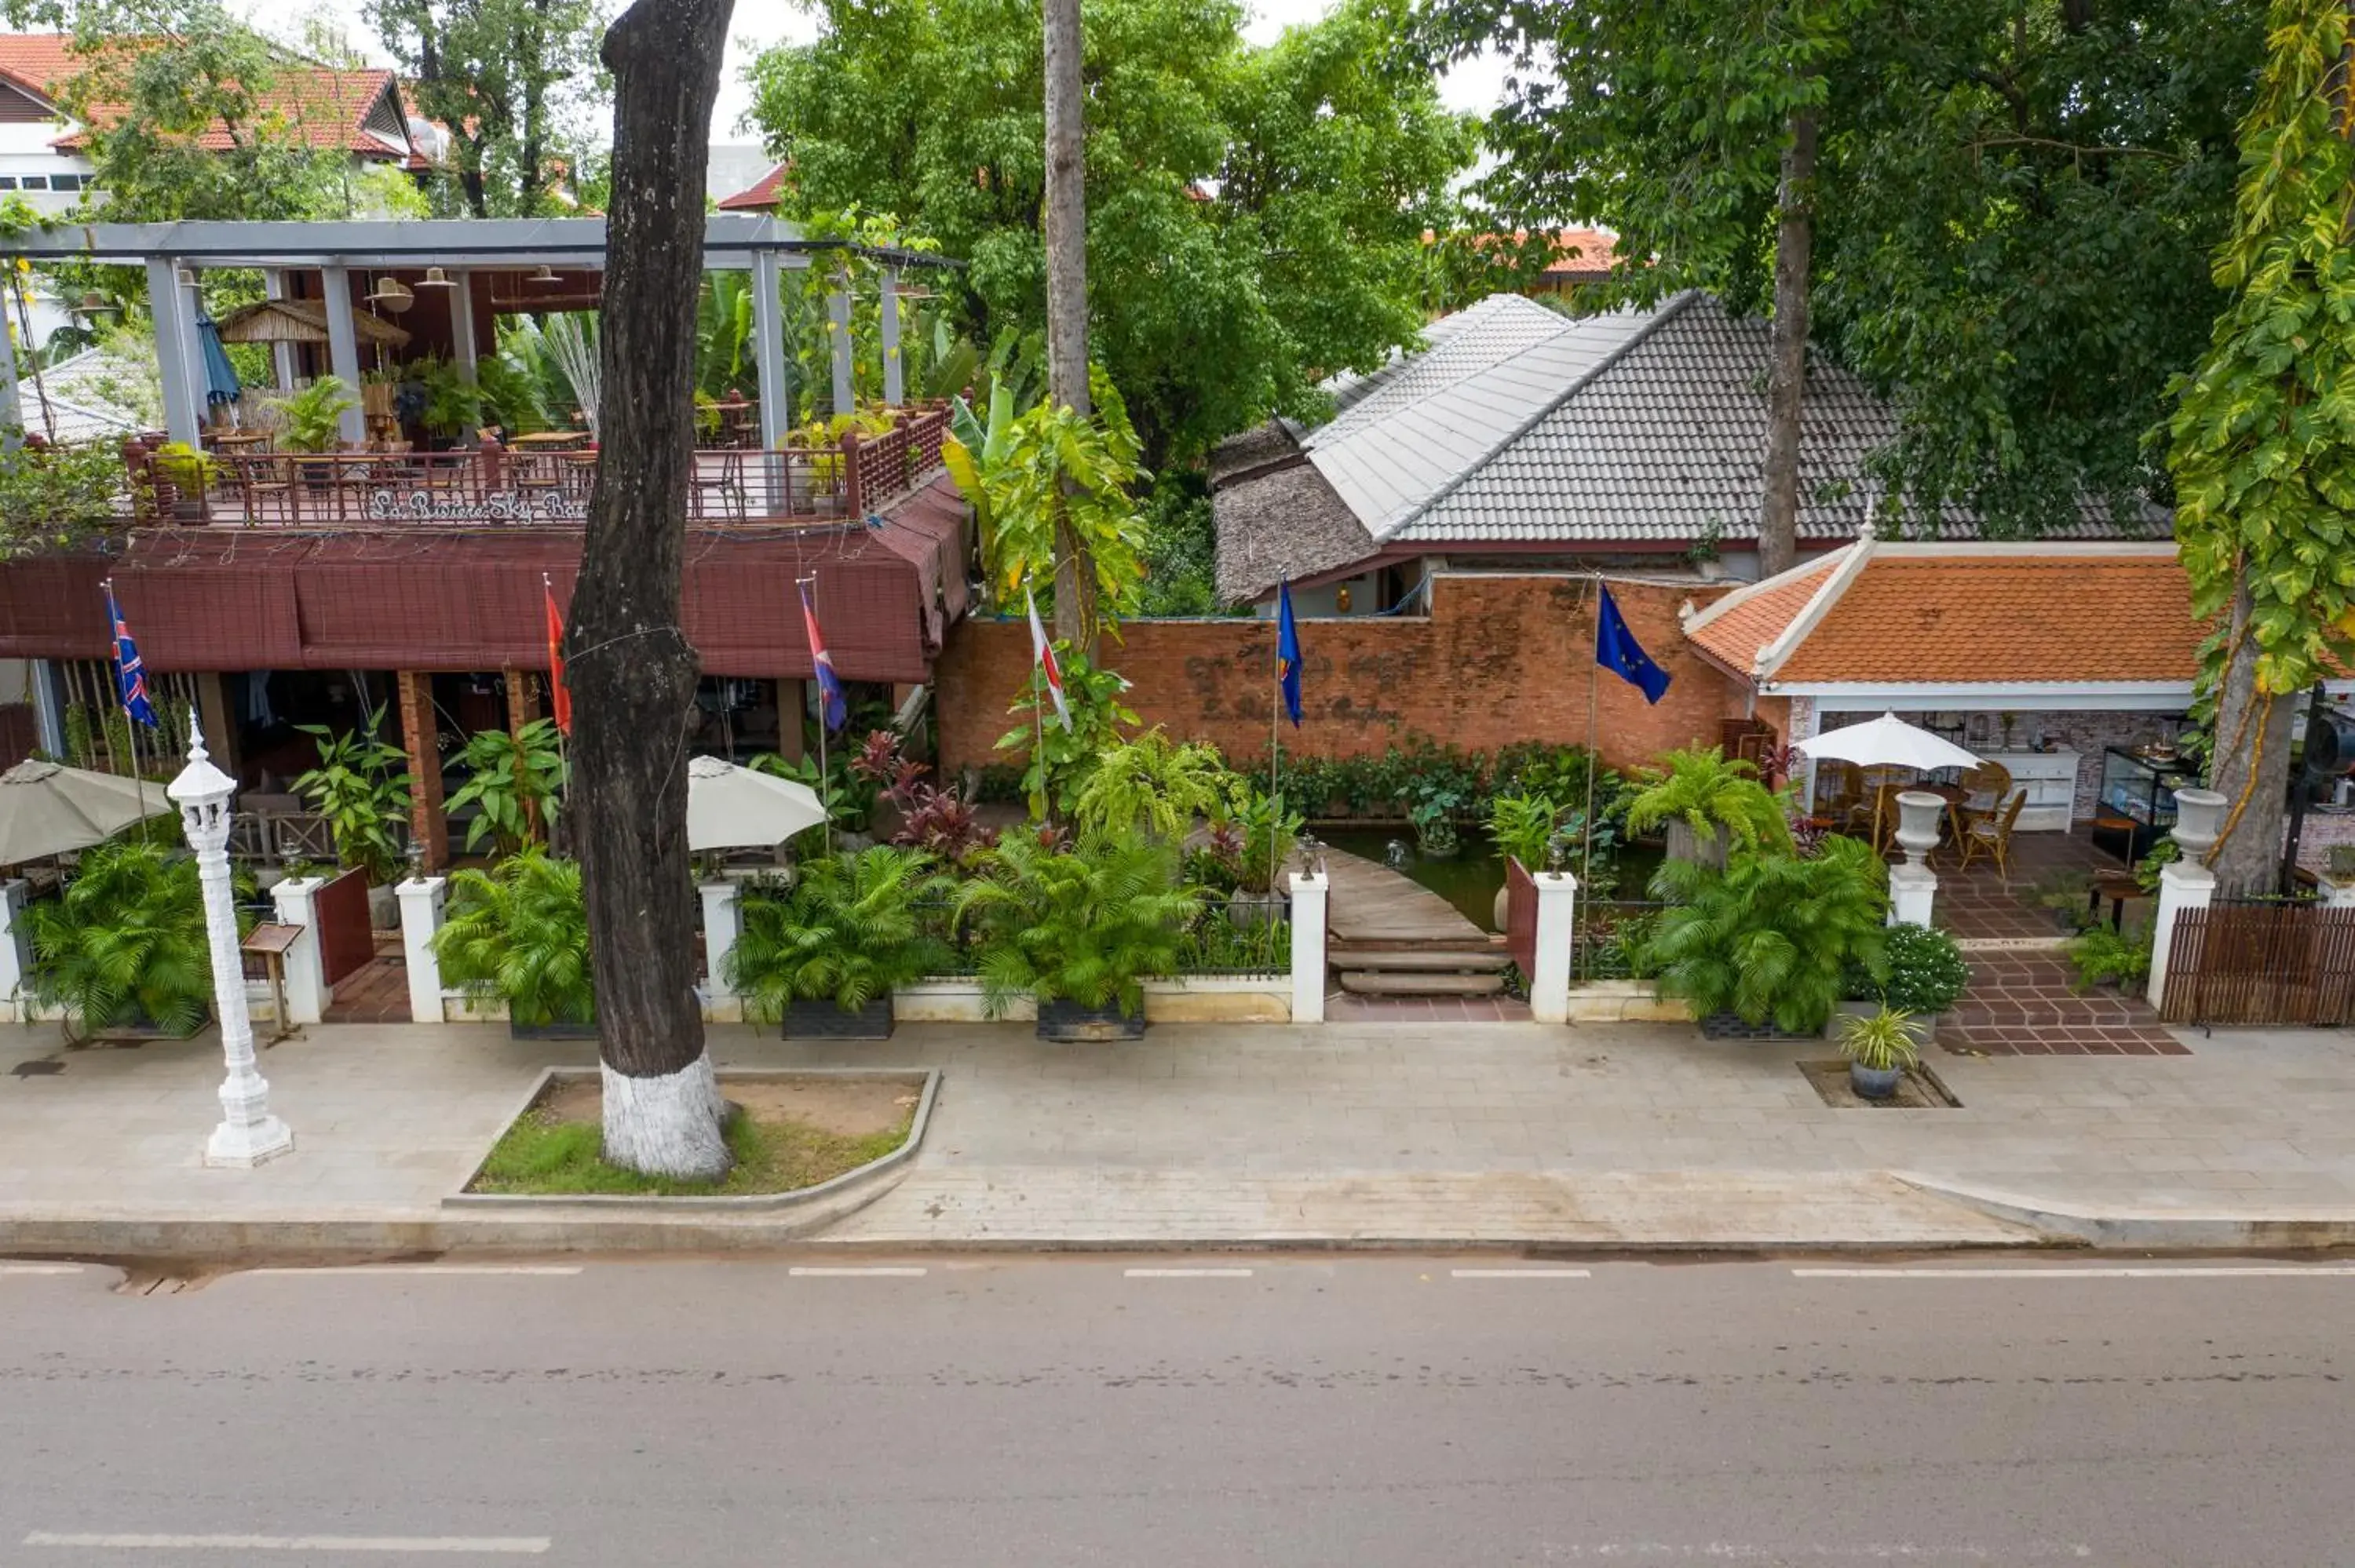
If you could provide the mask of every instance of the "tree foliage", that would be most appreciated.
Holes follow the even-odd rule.
[[[1316,380],[1341,367],[1369,368],[1417,331],[1423,229],[1453,228],[1449,181],[1473,156],[1469,127],[1440,108],[1430,78],[1402,58],[1403,0],[1347,0],[1329,18],[1260,51],[1241,39],[1241,8],[1227,0],[1092,0],[1085,13],[1088,268],[1095,353],[1125,395],[1152,466],[1188,455],[1275,410],[1312,411]],[[792,210],[818,213],[864,203],[901,215],[970,265],[954,283],[977,341],[1044,322],[1042,50],[1039,9],[981,0],[825,0],[815,42],[769,49],[752,66],[756,120],[774,152],[794,161]]]
[[[368,0],[366,16],[395,58],[421,111],[447,128],[453,143],[451,184],[441,204],[477,217],[540,216],[574,210],[575,201],[562,195],[593,159],[592,124],[610,93],[610,81],[598,57],[598,42],[610,17],[602,0]]]

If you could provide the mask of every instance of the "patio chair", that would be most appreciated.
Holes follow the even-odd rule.
[[[294,522],[296,510],[293,465],[285,457],[274,453],[252,456],[235,465],[245,522],[250,524],[273,514],[278,522]]]
[[[1989,760],[1964,772],[1959,782],[1963,797],[1950,805],[1949,812],[1957,842],[1966,838],[1973,822],[1993,816],[2010,792],[2013,785],[2008,768],[2000,764]]]
[[[1974,859],[1983,854],[1994,859],[2005,886],[2009,888],[2009,853],[2016,823],[2025,804],[2025,789],[2014,792],[1998,815],[1990,815],[1973,820],[1962,840],[1961,868],[1967,869]]]
[[[1838,831],[1848,832],[1870,826],[1871,800],[1864,787],[1860,768],[1854,763],[1834,760],[1817,765],[1816,815],[1830,820]]]
[[[743,451],[741,447],[696,452],[690,514],[699,519],[715,515],[741,522],[747,514]]]

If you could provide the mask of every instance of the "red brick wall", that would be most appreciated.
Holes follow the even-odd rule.
[[[1559,576],[1460,574],[1436,578],[1429,618],[1349,617],[1303,621],[1304,725],[1283,729],[1285,747],[1324,756],[1380,751],[1412,732],[1483,751],[1521,740],[1585,741],[1593,638],[1590,579]],[[1239,619],[1134,622],[1104,658],[1134,683],[1128,701],[1146,725],[1164,725],[1178,737],[1211,740],[1234,758],[1263,753],[1273,711],[1273,621]],[[1644,762],[1672,745],[1716,742],[1732,683],[1686,648],[1676,616],[1686,599],[1706,603],[1712,591],[1691,584],[1654,586],[1614,581],[1611,589],[1638,642],[1673,676],[1670,689],[1657,706],[1609,672],[1596,672],[1597,732],[1604,759],[1622,768]],[[1013,726],[1007,710],[1027,681],[1031,650],[1025,623],[969,620],[958,627],[935,668],[943,771],[993,761],[995,740]]]

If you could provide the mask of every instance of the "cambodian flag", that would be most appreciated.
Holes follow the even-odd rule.
[[[132,634],[121,612],[110,581],[103,585],[113,642],[120,699],[125,715],[133,721],[155,729],[160,726],[149,698],[144,664]]]
[[[847,712],[845,692],[825,644],[815,611],[808,583],[798,584],[815,674],[821,690],[821,715],[828,731],[839,730],[847,723]]]

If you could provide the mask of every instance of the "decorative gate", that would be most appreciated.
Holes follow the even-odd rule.
[[[365,869],[353,869],[339,874],[317,892],[313,902],[325,980],[331,987],[372,960],[375,955],[368,899],[369,888]]]
[[[2355,1023],[2355,911],[2292,901],[2220,905],[2179,911],[2172,938],[2161,1016],[2166,1022],[2237,1025],[2296,1024],[2339,1026]]]

